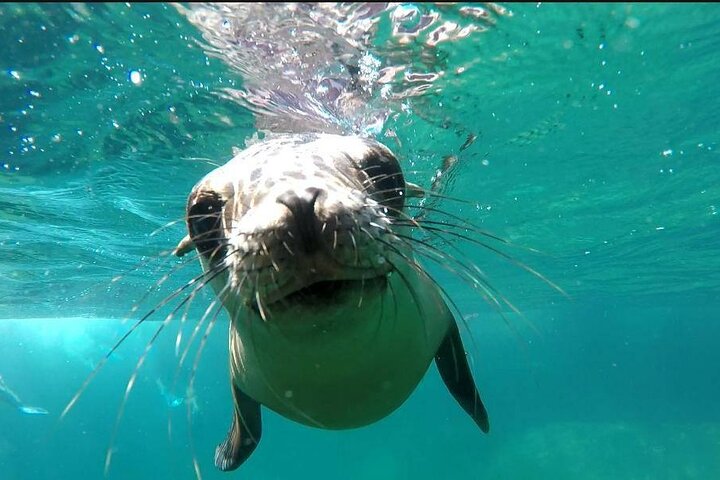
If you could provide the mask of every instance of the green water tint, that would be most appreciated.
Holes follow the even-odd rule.
[[[403,160],[409,179],[427,188],[447,156],[456,156],[452,169],[441,180],[446,195],[467,201],[442,200],[435,206],[517,244],[500,248],[560,285],[571,298],[565,298],[531,275],[488,250],[457,239],[452,244],[487,273],[492,282],[527,318],[507,312],[510,330],[487,303],[447,271],[432,267],[466,316],[475,371],[493,422],[492,435],[480,436],[443,391],[434,370],[402,409],[377,425],[356,431],[329,433],[302,428],[269,414],[263,445],[236,476],[251,478],[543,478],[706,479],[720,476],[717,397],[720,380],[717,357],[720,274],[720,181],[717,118],[720,100],[717,56],[720,9],[714,5],[512,4],[512,16],[497,16],[487,30],[431,49],[415,43],[407,47],[415,72],[444,72],[424,94],[398,103],[379,137]],[[217,95],[223,88],[242,88],[242,75],[202,51],[199,33],[172,7],[144,5],[0,5],[4,46],[0,56],[0,242],[2,246],[0,318],[44,317],[48,320],[0,322],[1,374],[24,399],[51,412],[49,416],[28,416],[3,408],[0,449],[3,479],[101,477],[105,451],[124,384],[154,327],[142,328],[108,365],[55,436],[47,436],[50,422],[125,326],[113,320],[61,322],[50,317],[120,317],[176,263],[155,259],[159,251],[172,249],[185,232],[180,222],[150,237],[149,233],[182,216],[188,189],[216,163],[225,162],[254,132],[254,118],[246,109]],[[173,335],[167,335],[150,356],[121,425],[111,478],[193,478],[184,413],[172,411],[177,431],[166,439],[168,406],[155,381],[171,386],[175,365]],[[199,372],[193,431],[204,478],[229,478],[211,469],[211,450],[223,435],[230,405],[227,391],[225,342],[222,332],[212,338]],[[174,275],[139,308],[145,311],[199,271],[190,265]],[[380,60],[399,54],[384,18],[374,51]],[[425,13],[437,8],[448,21],[467,22],[453,7],[421,6]],[[205,295],[193,310],[198,318],[211,299]]]

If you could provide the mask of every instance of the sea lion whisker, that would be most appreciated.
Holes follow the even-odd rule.
[[[455,259],[451,256],[447,256],[442,252],[428,245],[420,245],[418,252],[441,267],[447,270],[462,279],[471,287],[480,293],[484,300],[490,304],[495,311],[501,318],[508,328],[512,331],[519,343],[522,343],[520,333],[505,314],[502,309],[502,305],[498,300],[498,298],[515,313],[528,323],[533,330],[538,334],[540,334],[539,330],[530,322],[526,318],[522,312],[514,305],[501,293],[488,282],[475,276],[467,269],[468,267]],[[461,271],[447,264],[446,259],[454,260],[461,269]],[[445,292],[444,288],[439,285],[432,276],[427,276],[430,280],[437,284],[438,288]],[[416,239],[410,239],[413,241],[419,241]]]
[[[218,295],[213,300],[207,308],[200,320],[196,325],[192,332],[187,344],[179,358],[174,380],[172,387],[174,389],[176,385],[177,377],[191,347],[203,323],[216,303],[222,299],[222,295],[230,285],[226,284]],[[206,272],[209,274],[215,274],[211,280],[230,269],[227,265],[219,264]],[[179,352],[180,343],[182,335],[179,330],[176,340],[175,350],[177,356]],[[195,291],[190,294],[194,296],[198,291],[206,286],[209,282],[208,280]],[[181,331],[183,323],[178,327]]]
[[[274,230],[272,232],[274,236],[276,241],[283,246],[288,253],[292,256],[295,256],[295,254],[287,243],[284,238],[280,237],[276,229],[272,229]]]
[[[444,286],[443,286],[431,275],[426,272],[419,264],[415,263],[418,269],[418,273],[436,286],[440,291],[445,301],[449,303],[451,308],[454,312],[455,318],[459,318],[469,337],[474,351],[479,351],[475,337],[467,321],[463,315],[457,304],[448,293]],[[503,320],[506,325],[515,333],[517,339],[519,340],[519,335],[510,323],[508,319],[505,318],[504,313],[496,308],[496,310]]]
[[[152,231],[149,235],[150,237],[154,237],[156,235],[160,232],[170,227],[179,223],[184,222],[185,222],[187,217],[183,216],[169,221],[168,222]]]
[[[365,188],[364,192],[369,191],[372,186],[379,181],[391,178],[400,178],[404,180],[407,174],[425,174],[428,172],[417,170],[409,170],[390,173],[385,172],[373,175],[368,175],[368,170],[373,169],[384,168],[378,165],[370,165],[362,170],[366,173],[367,177],[363,183],[368,182],[369,186]],[[385,193],[391,191],[397,191],[397,188],[390,188],[392,189],[378,190],[372,190],[376,193]]]
[[[189,260],[188,262],[183,262],[178,265],[173,266],[170,271],[165,274],[152,286],[145,291],[139,300],[135,301],[128,311],[128,313],[123,317],[122,324],[125,324],[138,309],[146,299],[170,278],[174,274],[189,264]],[[167,250],[161,252],[156,256],[150,258],[139,263],[131,269],[124,273],[116,276],[110,281],[111,285],[118,282],[123,279],[125,275],[132,271],[137,270],[148,265],[151,261],[167,257],[165,260],[169,261],[171,250]],[[159,265],[155,270],[156,272],[165,265],[163,261],[163,264]]]
[[[375,224],[380,229],[409,245],[415,243],[422,246],[438,257],[435,260],[439,265],[452,273],[469,282],[472,287],[479,290],[484,299],[494,306],[497,312],[504,318],[500,305],[495,295],[498,294],[509,307],[518,313],[520,312],[501,294],[488,283],[485,279],[485,275],[474,263],[469,262],[480,276],[479,278],[473,274],[468,266],[461,262],[456,258],[446,253],[427,243],[408,235],[401,234],[385,227]],[[434,281],[417,262],[411,262],[420,269],[419,272]],[[441,260],[449,260],[457,265],[461,268],[462,272],[449,266],[446,262]],[[426,229],[411,218],[410,222],[414,225],[424,230]],[[406,261],[410,262],[409,258],[405,257]],[[430,232],[437,235],[437,232]]]
[[[246,269],[242,271],[243,274],[238,284],[235,288],[236,291],[241,292],[245,281],[247,281],[249,277],[249,273]]]
[[[418,296],[413,285],[397,266],[386,256],[385,258],[389,265],[391,265],[393,269],[393,273],[399,276],[419,309],[420,316],[423,321],[423,331],[426,343],[430,342],[427,330],[426,314],[423,305]],[[382,239],[376,237],[375,240],[385,245],[403,258],[406,262],[409,258],[388,242]]]
[[[147,298],[152,291],[156,289],[166,282],[170,277],[189,265],[193,265],[195,261],[199,258],[199,254],[195,253],[194,254],[186,255],[181,258],[175,258],[176,264],[166,273],[152,286],[148,290],[135,305],[136,309],[143,300]],[[168,250],[167,253],[172,253],[172,250]]]
[[[371,221],[371,225],[399,238],[403,238],[407,241],[414,242],[420,242],[428,247],[433,249],[442,255],[446,255],[446,254],[433,246],[414,238],[410,235],[403,235],[389,228]],[[409,217],[406,221],[399,223],[400,222],[393,223],[402,226],[414,226],[424,231],[429,230],[422,223]],[[438,229],[430,230],[429,233],[439,236],[441,236],[437,233]],[[476,266],[470,262],[477,270],[484,278],[484,273]],[[456,261],[462,265],[456,258],[448,255],[447,258]],[[459,254],[463,255],[463,253],[458,251]],[[455,250],[458,250],[454,247]]]
[[[279,273],[280,273],[279,269],[274,269],[276,270],[269,270],[269,272],[272,284],[277,287],[281,286],[280,285],[275,274],[276,272]]]
[[[244,278],[249,279],[251,273],[255,272],[255,276],[254,283],[252,280],[250,286],[252,290],[250,297],[255,303],[255,305],[262,321],[266,322],[265,312],[262,308],[260,295],[259,288],[259,277],[261,269],[257,269],[255,264],[255,260],[254,258],[249,271],[244,271],[245,275]]]
[[[419,239],[409,235],[393,232],[398,237],[412,243],[419,244],[435,253],[440,258],[450,260],[463,269],[464,271],[472,274],[471,270],[475,271],[483,281],[486,284],[488,281],[486,274],[473,262],[469,260],[464,264],[460,259],[429,243],[428,241]],[[441,239],[442,230],[434,228],[429,228],[423,225],[422,229]],[[449,247],[459,255],[466,258],[466,255],[455,246],[449,243]]]
[[[362,307],[363,300],[364,296],[365,280],[365,276],[361,276],[361,285],[358,303],[357,302],[357,307],[358,309]]]
[[[181,318],[180,324],[178,329],[178,333],[176,337],[175,348],[175,353],[176,357],[178,356],[182,338],[183,328],[185,322],[189,311],[190,304],[188,304],[185,313]],[[221,263],[224,259],[220,260],[222,261],[218,261],[217,265],[208,271],[218,270],[224,268],[227,272],[227,266]],[[214,256],[215,252],[210,254],[210,257]],[[198,292],[192,292],[191,295],[194,295]],[[219,245],[216,250],[221,248]],[[203,287],[207,285],[206,283]]]
[[[430,227],[426,226],[425,229],[428,230],[447,233],[456,237],[470,242],[483,247],[495,253],[541,280],[549,286],[564,296],[569,298],[568,294],[563,289],[543,275],[532,268],[531,267],[508,254],[490,245],[476,239],[460,233],[441,229],[434,227]]]
[[[173,381],[171,385],[171,391],[175,391],[182,367],[192,346],[204,323],[209,316],[213,309],[217,306],[214,316],[217,316],[222,309],[222,299],[229,288],[229,284],[226,284],[223,288],[208,306],[198,322],[195,326],[189,339],[187,344],[178,360],[173,377]],[[172,431],[171,416],[168,414],[168,435],[171,436]]]
[[[396,233],[397,237],[420,246],[425,251],[433,255],[426,255],[447,270],[464,280],[469,281],[470,285],[481,289],[480,292],[486,300],[490,300],[499,306],[496,296],[497,292],[488,281],[483,271],[476,267],[476,272],[480,277],[475,275],[470,267],[453,256],[424,241],[409,236]],[[460,269],[454,268],[447,264],[447,260],[451,262]],[[512,304],[508,304],[512,309],[516,310]]]
[[[148,318],[187,289],[202,279],[210,276],[213,272],[205,272],[192,279],[167,296],[129,328],[116,342],[100,360],[93,370],[86,378],[81,386],[63,410],[59,418],[60,421],[65,417],[77,402],[82,394],[102,368],[106,364],[110,357],[129,336]]]
[[[515,332],[515,329],[506,318],[498,301],[496,296],[500,297],[502,301],[522,318],[525,319],[524,315],[503,295],[488,282],[484,273],[473,262],[469,262],[472,268],[461,262],[456,258],[423,241],[416,239],[409,235],[403,235],[390,230],[379,225],[374,225],[408,243],[417,242],[434,254],[438,256],[435,260],[440,266],[457,275],[468,283],[481,294],[482,297],[492,305],[495,310],[499,313],[505,323]],[[428,228],[401,211],[400,213],[408,217],[406,225],[416,226],[422,230],[428,231]],[[463,274],[452,268],[443,260],[449,259],[461,268]],[[437,229],[431,229],[428,233],[440,236]],[[532,329],[539,333],[536,327],[530,322]],[[474,270],[480,276],[478,277],[470,270]],[[427,277],[427,272],[421,272]],[[451,245],[454,250],[458,249]]]
[[[170,323],[179,309],[194,298],[194,294],[219,275],[225,270],[219,269],[201,283],[169,313],[146,344],[144,351],[139,358],[127,383],[125,391],[119,407],[111,438],[110,444],[107,451],[104,472],[105,476],[108,475],[113,453],[113,448],[123,414],[131,392],[141,368],[148,356],[156,340],[165,327]]]
[[[420,310],[421,316],[424,318],[422,303],[418,298],[412,283],[408,281],[407,277],[385,256],[385,260],[392,267],[392,271],[398,275],[404,283],[413,300]],[[395,246],[379,237],[374,235],[364,227],[360,228],[369,238],[386,246],[407,261],[412,261],[408,256],[399,251]],[[427,330],[424,329],[426,337],[427,342]],[[394,235],[394,233],[388,229],[387,231]],[[374,225],[379,227],[379,225]]]
[[[202,354],[207,343],[209,336],[213,329],[222,308],[219,308],[210,320],[201,340],[194,360],[188,385],[188,390],[193,390],[196,376]],[[188,435],[194,469],[197,480],[201,480],[202,478],[199,462],[197,456],[192,433],[192,414],[191,405],[188,401],[186,405],[186,409],[188,425]]]
[[[156,256],[152,256],[141,261],[136,263],[134,266],[126,270],[126,271],[115,276],[110,280],[110,284],[114,284],[122,279],[128,274],[137,270],[145,267],[154,260],[159,259],[164,257],[168,257],[171,252],[170,250],[166,250],[159,252]]]
[[[457,221],[461,222],[461,225],[452,225],[458,228],[465,228],[478,234],[498,241],[505,244],[521,247],[533,251],[537,251],[530,248],[517,245],[510,241],[485,230],[481,229],[472,223],[456,215],[440,209],[423,205],[408,205],[408,207],[445,215]],[[427,220],[420,218],[414,217],[406,213],[388,206],[385,207],[388,208],[404,215],[408,221],[410,221],[417,226],[421,223],[451,225],[444,222],[439,222]]]
[[[415,221],[424,224],[443,226],[445,225],[460,229],[466,229],[483,236],[513,247],[540,254],[542,252],[534,248],[518,244],[488,231],[480,228],[465,219],[456,215],[440,209],[431,207],[411,205],[412,208],[417,208],[447,216],[461,223],[459,224],[453,224],[446,222],[431,221],[420,218],[414,218]]]
[[[233,356],[232,353],[234,350],[234,342],[236,341],[242,344],[242,340],[238,335],[233,335],[234,327],[231,320],[228,327],[229,350],[231,353],[231,364],[235,359],[239,364],[241,369],[245,372],[245,367],[243,359],[241,355]],[[259,444],[259,439],[249,426],[249,423],[246,419],[241,409],[234,406],[233,410],[237,413],[251,441],[255,444]],[[246,309],[245,321],[246,325],[250,325],[250,311]],[[233,385],[232,374],[230,380],[233,391],[236,387]]]
[[[258,290],[256,287],[254,296],[255,296],[256,305],[257,305],[260,316],[263,321],[267,323],[268,319],[268,317],[264,307],[262,301],[259,289]],[[257,285],[257,280],[256,283]]]
[[[453,197],[438,193],[436,191],[424,189],[416,184],[412,184],[413,192],[417,192],[415,196],[430,197],[436,199],[446,200],[466,204],[473,204],[474,202],[464,199]],[[373,190],[372,194],[382,194],[392,192],[402,192],[402,188],[395,187],[379,190]],[[393,200],[405,197],[405,198],[409,198],[413,196],[404,193],[388,198],[385,200]],[[394,175],[377,175],[380,177],[389,178]]]
[[[190,161],[200,161],[204,163],[212,166],[216,168],[222,166],[211,159],[206,157],[180,157],[181,160]]]
[[[281,243],[285,249],[289,252],[291,256],[295,256],[295,254],[286,241],[282,240]]]
[[[540,253],[538,251],[529,247],[522,246],[477,227],[468,222],[464,224],[456,224],[443,221],[436,221],[425,219],[415,219],[418,224],[425,226],[432,226],[445,227],[468,230],[472,232],[507,245],[522,248],[536,253]]]
[[[489,283],[485,274],[477,265],[470,261],[469,266],[461,262],[456,258],[427,243],[408,235],[402,235],[393,232],[396,236],[401,237],[410,242],[418,242],[438,255],[442,259],[449,259],[457,264],[469,277],[465,280],[469,280],[472,286],[474,283],[475,288],[480,287],[480,292],[486,300],[490,299],[497,307],[498,311],[501,311],[497,300],[496,295],[500,297],[503,302],[515,312],[523,318],[522,313],[503,295]],[[416,226],[423,230],[435,235],[442,239],[438,232],[443,232],[445,231],[435,227],[429,227],[422,222],[414,219],[407,220],[412,226]],[[438,261],[440,265],[447,269],[447,263]],[[464,256],[454,245],[449,245],[460,254]],[[471,270],[474,270],[480,277],[475,276]],[[531,327],[538,333],[537,328],[531,324]],[[383,228],[380,224],[375,227]]]
[[[473,334],[467,322],[461,313],[461,311],[450,295],[447,292],[445,288],[422,267],[419,263],[402,252],[393,245],[389,244],[387,246],[407,262],[416,272],[435,285],[441,292],[444,298],[451,306],[457,314],[464,326],[470,337],[473,348],[477,349],[477,345]],[[497,310],[507,325],[509,323],[501,310]],[[424,328],[427,329],[425,317],[423,318]],[[400,241],[404,242],[406,241],[401,239]]]
[[[445,200],[451,201],[468,205],[474,204],[475,202],[465,199],[454,197],[447,195],[439,193],[434,190],[422,189],[423,194],[425,197],[429,197],[434,199]]]
[[[527,353],[527,345],[518,329],[503,312],[501,306],[493,296],[491,305],[496,313],[500,316],[503,322],[510,330],[517,344],[523,352]],[[425,273],[428,279],[433,282],[442,293],[446,300],[451,304],[470,336],[473,347],[477,352],[477,345],[473,334],[466,319],[462,316],[461,311],[457,305],[449,295],[444,287],[431,276]],[[526,322],[537,335],[542,336],[542,334],[536,326],[531,321],[526,318],[524,314],[513,305],[499,292],[495,290],[502,300],[507,305],[522,319]],[[444,267],[444,263],[437,259],[430,259]],[[473,288],[477,289],[477,286],[471,285]]]
[[[271,264],[275,271],[279,273],[280,272],[280,268],[275,259],[270,253],[268,250],[267,255],[270,260]],[[268,248],[266,247],[265,247],[266,249]],[[271,274],[272,276],[272,271]]]
[[[379,166],[371,166],[367,167],[363,170],[367,176],[363,181],[363,192],[368,193],[372,188],[378,181],[394,178],[403,178],[404,176],[402,172],[397,172],[389,174],[384,172],[379,174],[373,175],[368,175],[368,170],[372,168],[383,168]],[[391,188],[393,189],[377,190],[371,190],[375,193],[385,193],[391,191],[397,191],[397,188]]]
[[[145,291],[145,293],[131,306],[126,315],[125,314],[120,324],[125,324],[131,317],[139,308],[140,306],[148,297],[170,278],[170,273],[167,273],[160,278],[155,284]]]
[[[355,266],[358,266],[359,262],[359,253],[357,243],[354,235],[351,229],[350,231],[349,229],[348,233],[351,239],[352,245],[353,245],[354,257],[354,262]]]
[[[422,247],[419,252],[440,266],[461,278],[473,288],[480,293],[483,298],[490,303],[509,328],[520,338],[519,333],[502,311],[502,306],[498,299],[513,312],[519,316],[537,335],[542,336],[538,328],[503,294],[490,283],[486,275],[477,265],[472,262],[464,263],[452,256],[425,242],[409,237],[402,237],[407,240],[420,243]],[[446,262],[449,258],[460,270],[449,266]]]
[[[501,305],[497,302],[497,297],[526,323],[537,335],[542,336],[540,331],[507,297],[494,287],[490,283],[486,275],[474,262],[470,261],[466,264],[434,246],[421,240],[408,236],[404,236],[397,234],[407,241],[422,243],[427,252],[431,252],[435,258],[430,258],[443,268],[458,276],[475,289],[478,290],[482,297],[492,305],[496,312],[500,314],[504,321],[514,332],[519,338],[519,333],[510,323],[502,311]],[[440,234],[447,231],[422,225],[419,227],[443,240],[444,240]],[[453,262],[462,270],[462,275],[457,269],[449,267],[443,260],[448,259]],[[466,256],[453,245],[449,244],[450,248],[458,252],[461,256]],[[417,222],[413,221],[412,224],[417,226]]]
[[[389,289],[391,293],[391,297],[393,302],[393,318],[397,318],[398,314],[398,304],[397,293],[395,292],[395,288],[393,287],[392,282],[388,282]]]
[[[189,383],[188,388],[192,389],[194,387],[194,383],[200,360],[210,334],[212,331],[222,309],[216,309],[215,313],[210,320],[198,346],[193,364]]]
[[[202,316],[193,329],[187,344],[179,358],[175,373],[174,382],[176,381],[192,346],[203,325],[213,308],[217,305],[219,311],[222,307],[221,297],[219,294],[210,304],[205,311]],[[226,285],[220,292],[224,294],[229,289],[229,285]],[[176,385],[173,382],[173,387]]]
[[[378,319],[376,322],[375,332],[371,338],[370,343],[374,343],[380,333],[383,326],[383,322],[382,321],[384,313],[385,303],[384,295],[380,302],[380,308],[378,312]],[[391,283],[387,281],[387,284],[389,287],[393,301],[394,303],[396,300],[394,297],[394,290]],[[364,283],[364,276],[363,278],[363,285]],[[395,305],[396,308],[396,302]]]
[[[270,257],[270,253],[267,247],[267,245],[262,239],[260,242],[261,251],[260,249],[260,254],[263,255]]]
[[[178,327],[178,332],[176,336],[175,347],[175,353],[176,359],[179,355],[180,351],[180,347],[182,339],[183,327],[189,315],[190,306],[192,305],[192,302],[188,302],[185,307],[183,314],[180,319],[180,323]],[[191,295],[195,295],[192,292]]]
[[[177,385],[183,364],[201,328],[213,309],[217,306],[216,314],[217,316],[222,309],[222,302],[220,301],[221,295],[217,295],[210,303],[201,317],[193,329],[193,331],[188,341],[188,343],[182,354],[178,360],[173,377],[173,381],[171,387],[171,391],[174,391]],[[171,437],[172,433],[172,417],[168,412],[168,436]],[[223,293],[230,287],[227,284],[221,292]]]
[[[408,169],[404,169],[400,172],[390,173],[391,174],[385,173],[377,174],[369,177],[373,179],[384,175],[388,177],[401,176],[405,177],[409,175],[418,175],[429,174],[428,170],[421,170],[417,169],[413,170]],[[363,168],[362,170],[367,173],[368,170],[382,168],[382,167],[375,165],[371,165]]]

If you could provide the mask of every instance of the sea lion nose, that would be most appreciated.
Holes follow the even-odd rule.
[[[277,202],[285,206],[290,212],[294,220],[296,228],[300,236],[298,242],[306,253],[310,253],[319,249],[320,245],[320,228],[315,209],[315,204],[318,198],[324,191],[318,188],[310,187],[299,195],[294,191],[288,191],[277,197]]]

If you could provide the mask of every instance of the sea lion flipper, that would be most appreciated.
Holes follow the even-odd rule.
[[[449,329],[435,356],[435,361],[442,379],[450,392],[463,409],[468,413],[483,432],[489,433],[489,421],[487,412],[483,404],[474,382],[457,325],[452,321]]]
[[[215,466],[222,471],[228,471],[236,469],[249,457],[259,443],[262,430],[260,404],[233,385],[234,411],[232,424],[225,440],[217,446],[215,453]]]

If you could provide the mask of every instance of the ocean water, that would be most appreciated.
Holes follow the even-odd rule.
[[[196,458],[202,478],[312,479],[720,479],[720,117],[720,8],[712,4],[630,4],[392,5],[387,7],[291,8],[248,16],[218,7],[129,4],[1,4],[0,15],[0,376],[26,403],[48,409],[49,415],[25,415],[0,403],[0,479],[194,479]],[[411,181],[444,194],[431,205],[507,240],[484,246],[450,235],[449,253],[479,266],[506,300],[499,309],[447,269],[426,265],[451,294],[462,315],[462,329],[475,377],[490,414],[491,434],[483,435],[450,398],[433,366],[409,401],[386,419],[363,429],[333,432],[304,427],[265,410],[263,442],[236,473],[217,472],[212,463],[214,446],[224,438],[231,412],[227,365],[227,318],[221,317],[198,355],[197,342],[181,369],[174,344],[180,330],[185,344],[213,296],[205,291],[154,342],[118,422],[125,387],[161,321],[145,321],[111,356],[64,419],[59,414],[120,336],[168,295],[200,272],[198,265],[167,256],[185,233],[182,220],[187,194],[197,180],[267,129],[325,129],[330,124],[378,138],[398,155]],[[335,42],[334,56],[285,57],[304,30]],[[359,102],[343,105],[329,97],[324,79],[356,91]],[[255,36],[272,21],[284,26],[277,35]],[[232,28],[254,41],[228,41]],[[351,79],[347,62],[357,62],[359,74]],[[107,449],[113,452],[111,468],[104,473]],[[561,293],[528,268],[562,288]],[[167,307],[151,318],[165,319]],[[262,50],[266,39],[276,50]]]

